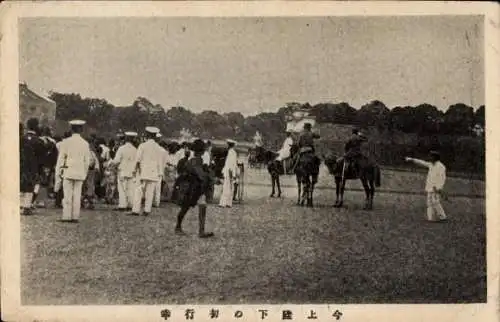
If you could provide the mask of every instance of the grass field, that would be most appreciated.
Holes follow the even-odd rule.
[[[296,189],[284,188],[286,199],[267,199],[267,188],[247,184],[245,202],[230,209],[209,206],[208,229],[216,234],[214,239],[202,240],[197,238],[197,213],[192,209],[186,218],[185,229],[189,236],[180,237],[173,234],[177,207],[168,203],[148,217],[131,217],[103,208],[93,211],[83,211],[80,224],[59,224],[60,210],[39,209],[36,216],[22,217],[22,303],[26,305],[67,304],[141,304],[224,303],[447,303],[484,302],[486,298],[485,205],[483,198],[453,197],[444,206],[450,217],[450,222],[435,224],[424,222],[425,200],[421,195],[379,193],[375,198],[375,211],[362,211],[364,193],[352,191],[346,193],[346,209],[333,209],[332,190],[319,189],[316,193],[316,209],[294,207]],[[419,183],[413,178],[404,185],[424,185],[420,175]],[[459,195],[462,185],[450,181],[450,185]],[[390,189],[390,176],[386,175],[384,188]],[[248,182],[261,175],[254,171]]]

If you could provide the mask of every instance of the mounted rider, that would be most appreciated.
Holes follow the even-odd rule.
[[[351,166],[355,174],[358,175],[359,173],[360,165],[359,163],[363,156],[361,149],[362,144],[367,140],[360,130],[355,127],[352,131],[352,135],[346,143],[344,148],[345,152],[344,156],[338,160],[345,162],[344,169],[347,170]]]
[[[301,155],[305,154],[310,153],[314,154],[315,150],[314,145],[314,139],[317,139],[321,137],[317,134],[312,132],[312,127],[311,123],[305,123],[304,126],[303,130],[300,135],[299,138],[298,142],[299,154]]]

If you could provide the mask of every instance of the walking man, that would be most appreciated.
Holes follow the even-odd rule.
[[[60,146],[56,167],[56,175],[59,177],[62,173],[62,186],[64,194],[63,203],[63,212],[61,221],[66,222],[78,222],[80,214],[82,186],[88,172],[91,159],[89,143],[81,137],[85,121],[81,120],[74,120],[70,122],[72,132],[72,136],[64,140]]]
[[[138,146],[136,158],[136,171],[138,171],[138,175],[139,183],[136,188],[135,191],[134,201],[131,215],[139,216],[141,211],[141,205],[143,196],[145,200],[144,209],[144,215],[147,216],[151,213],[155,187],[160,179],[161,171],[163,171],[158,157],[159,153],[159,145],[155,142],[156,134],[159,133],[159,129],[155,127],[146,127],[146,141]]]
[[[427,168],[429,168],[425,188],[427,195],[427,220],[431,222],[438,222],[445,221],[447,218],[440,201],[442,192],[446,179],[446,168],[440,160],[440,154],[436,151],[430,151],[431,162],[429,162],[414,158],[406,157],[405,160]]]
[[[213,237],[214,233],[205,233],[206,213],[207,206],[206,195],[209,183],[209,179],[208,168],[203,163],[202,155],[205,149],[205,143],[201,140],[198,139],[193,142],[192,149],[194,153],[193,157],[187,161],[184,170],[185,171],[183,176],[179,183],[180,188],[178,204],[182,207],[181,208],[178,214],[177,223],[175,230],[176,234],[181,235],[186,235],[182,229],[182,223],[185,216],[190,208],[198,205],[199,213],[199,237],[204,238]]]
[[[113,160],[109,161],[114,165],[118,165],[118,184],[119,204],[117,210],[119,211],[132,210],[135,190],[134,180],[136,164],[137,149],[134,147],[133,142],[138,133],[134,132],[125,132],[125,144],[119,147]]]
[[[234,149],[236,141],[229,139],[226,140],[228,146],[228,150],[226,158],[224,167],[222,171],[223,175],[223,183],[222,192],[219,205],[221,207],[225,207],[229,208],[232,207],[234,183],[234,181],[237,171],[237,154]]]

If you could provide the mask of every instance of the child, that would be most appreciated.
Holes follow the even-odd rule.
[[[185,235],[182,229],[182,223],[185,216],[189,209],[190,208],[198,205],[199,213],[199,237],[203,238],[214,237],[213,233],[205,233],[206,210],[207,208],[206,196],[208,189],[210,180],[207,167],[203,163],[202,156],[205,150],[205,143],[199,139],[193,142],[192,148],[194,155],[191,159],[187,160],[183,168],[183,174],[179,178],[179,195],[177,202],[181,208],[178,214],[177,223],[175,230],[176,234],[181,235]]]
[[[414,158],[406,157],[405,160],[428,168],[429,169],[427,177],[425,189],[427,193],[427,220],[431,222],[438,222],[447,220],[446,215],[440,201],[441,194],[446,180],[446,168],[441,162],[439,153],[435,151],[430,151],[431,162],[428,162]]]

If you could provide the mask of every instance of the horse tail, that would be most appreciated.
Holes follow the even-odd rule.
[[[375,185],[376,187],[380,187],[381,185],[381,172],[379,167],[377,166],[374,167]]]

